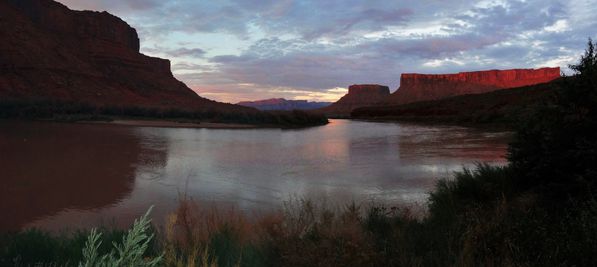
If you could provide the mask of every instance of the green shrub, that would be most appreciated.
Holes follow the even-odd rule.
[[[557,204],[568,198],[590,197],[597,186],[597,138],[597,117],[597,54],[595,50],[595,45],[590,38],[586,50],[578,64],[569,67],[576,72],[574,76],[566,78],[563,89],[558,91],[552,104],[542,106],[522,122],[509,149],[509,159],[516,176],[517,186],[523,189],[530,189],[541,190],[543,198],[547,201]]]
[[[83,261],[79,263],[79,267],[127,267],[158,266],[162,260],[162,256],[152,258],[146,258],[145,255],[153,238],[153,234],[148,234],[151,220],[148,217],[152,208],[150,208],[142,217],[135,221],[131,229],[124,235],[120,244],[113,242],[113,248],[108,254],[100,255],[99,249],[101,245],[101,234],[96,229],[92,229],[87,239],[83,253]]]
[[[0,266],[32,266],[42,264],[55,264],[59,266],[64,266],[73,265],[82,260],[81,251],[85,245],[86,240],[89,233],[85,231],[76,231],[71,233],[53,234],[36,229],[29,229],[24,231],[16,233],[6,233],[0,234]],[[107,253],[111,248],[111,242],[121,239],[125,235],[124,231],[117,230],[101,229],[105,242],[99,247],[99,253]]]

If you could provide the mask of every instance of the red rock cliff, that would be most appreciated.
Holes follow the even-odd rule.
[[[139,53],[139,40],[136,30],[119,18],[106,12],[74,11],[59,3],[49,0],[1,0],[0,5],[0,35],[3,39],[0,43],[0,98],[9,99],[50,99],[69,100],[93,103],[99,105],[130,105],[152,107],[172,107],[197,110],[205,108],[216,109],[247,109],[242,107],[214,102],[200,97],[183,83],[175,79],[171,73],[169,60],[151,57]]]
[[[452,96],[467,94],[475,94],[488,92],[500,89],[512,88],[549,82],[560,77],[560,67],[554,68],[528,69],[496,70],[469,72],[463,72],[455,74],[442,74],[434,75],[407,73],[401,75],[401,79],[400,88],[392,94],[388,101],[391,104],[403,104],[413,102],[439,99]]]
[[[327,107],[320,109],[321,112],[333,117],[342,117],[349,116],[351,111],[356,108],[367,106],[372,106],[384,103],[390,95],[389,88],[388,86],[373,84],[363,84],[359,85],[351,85],[348,89],[348,93],[336,102]]]

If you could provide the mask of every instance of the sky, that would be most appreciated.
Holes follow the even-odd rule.
[[[568,64],[574,63],[583,52],[588,38],[597,38],[597,0],[538,0],[504,1],[425,0],[413,1],[383,0],[174,0],[58,0],[72,9],[106,11],[118,16],[137,29],[141,42],[141,52],[148,55],[171,59],[173,74],[203,97],[230,103],[241,101],[281,97],[317,101],[335,101],[346,93],[348,85],[370,83],[388,85],[392,91],[399,87],[400,73],[450,73],[494,69],[553,67],[558,66],[566,73]]]

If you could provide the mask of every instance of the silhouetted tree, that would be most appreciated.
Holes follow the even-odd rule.
[[[561,198],[575,198],[579,196],[588,196],[594,191],[597,180],[597,128],[597,55],[594,50],[596,45],[590,38],[585,52],[578,64],[569,66],[575,75],[567,77],[552,102],[541,106],[523,122],[516,133],[514,142],[510,145],[509,156],[516,178],[522,189],[536,188],[545,191],[545,197],[553,200]]]

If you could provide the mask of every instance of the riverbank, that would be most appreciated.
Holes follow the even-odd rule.
[[[597,220],[597,204],[594,200],[570,202],[554,210],[554,206],[546,206],[541,193],[535,190],[520,190],[510,167],[493,167],[481,164],[477,168],[457,173],[454,177],[440,181],[430,196],[429,204],[424,211],[402,206],[389,206],[354,202],[334,207],[304,199],[293,199],[284,203],[279,211],[262,214],[251,218],[236,209],[222,209],[200,205],[190,199],[182,198],[176,210],[167,216],[165,225],[151,228],[131,245],[131,250],[140,252],[145,260],[158,259],[161,266],[477,266],[481,265],[502,266],[556,266],[563,265],[590,266],[596,263],[593,254],[597,232],[593,222]],[[92,235],[87,230],[55,235],[34,229],[21,232],[0,234],[0,266],[28,266],[32,265],[73,266],[85,260],[83,252]],[[127,231],[102,228],[96,253],[104,256],[112,250],[112,242],[120,243]],[[147,241],[148,246],[142,249],[141,244]]]
[[[246,129],[269,128],[266,126],[255,125],[247,124],[222,123],[204,122],[195,122],[179,121],[159,120],[145,119],[147,120],[137,119],[116,119],[109,121],[77,121],[77,123],[88,124],[96,124],[119,125],[125,126],[146,127],[174,128],[195,128],[218,129]]]
[[[127,226],[131,221],[131,214],[139,214],[148,206],[158,203],[153,213],[160,219],[176,207],[179,190],[187,191],[203,204],[207,203],[242,206],[244,210],[258,211],[277,208],[286,196],[298,195],[320,200],[323,196],[336,203],[374,199],[381,203],[402,203],[424,202],[436,179],[447,176],[465,166],[473,167],[475,162],[486,162],[493,165],[504,165],[511,134],[451,126],[426,126],[392,123],[372,123],[349,120],[331,120],[327,126],[296,129],[262,128],[247,130],[221,130],[141,127],[112,124],[84,123],[62,123],[50,121],[0,121],[0,151],[12,156],[1,161],[4,178],[1,185],[10,193],[0,194],[0,203],[6,203],[3,210],[14,215],[0,221],[0,229],[19,229],[24,226],[60,231],[64,228],[93,227],[105,219],[116,218],[119,226]],[[27,206],[40,207],[26,214]]]
[[[88,122],[111,123],[127,125],[162,127],[219,128],[235,129],[240,128],[298,128],[324,125],[329,122],[324,115],[298,110],[288,111],[261,111],[241,106],[238,110],[213,110],[208,108],[193,110],[154,107],[128,106],[98,106],[90,103],[45,99],[1,99],[0,104],[0,119],[17,119],[40,120],[67,122]],[[200,123],[205,125],[197,127]]]
[[[48,122],[95,125],[118,126],[143,127],[172,128],[206,129],[236,129],[240,130],[253,129],[296,129],[322,126],[326,124],[318,125],[311,125],[303,126],[267,124],[252,124],[230,123],[223,123],[204,121],[195,121],[182,119],[178,120],[159,119],[149,118],[122,118],[100,117],[89,117],[85,116],[74,119],[55,118],[49,119],[24,119],[20,118],[4,119],[0,118],[0,121],[31,121]]]
[[[570,66],[579,74],[551,103],[538,106],[528,114],[528,119],[517,128],[513,142],[509,144],[508,165],[495,167],[480,163],[475,169],[466,169],[438,182],[430,194],[426,213],[419,217],[407,208],[378,205],[367,207],[352,202],[334,210],[308,200],[288,201],[280,212],[269,213],[252,220],[233,210],[220,210],[202,207],[183,196],[175,212],[169,215],[165,226],[151,231],[137,223],[121,240],[128,244],[126,252],[116,256],[136,255],[135,262],[167,266],[540,266],[597,266],[597,234],[597,182],[595,161],[597,148],[595,129],[597,125],[597,56],[592,41],[578,65]],[[0,265],[28,266],[38,264],[71,266],[81,262],[88,262],[101,256],[114,257],[112,247],[94,232],[56,239],[43,232],[29,231],[0,235]],[[106,240],[112,240],[114,236],[108,235]],[[139,222],[147,223],[144,216]]]
[[[513,131],[514,125],[510,123],[501,123],[497,122],[487,123],[481,123],[465,122],[448,120],[438,119],[422,119],[419,117],[398,117],[394,118],[364,118],[366,119],[353,118],[348,120],[365,122],[384,123],[395,123],[403,125],[423,126],[432,127],[461,127],[490,132],[505,132],[512,133]]]

